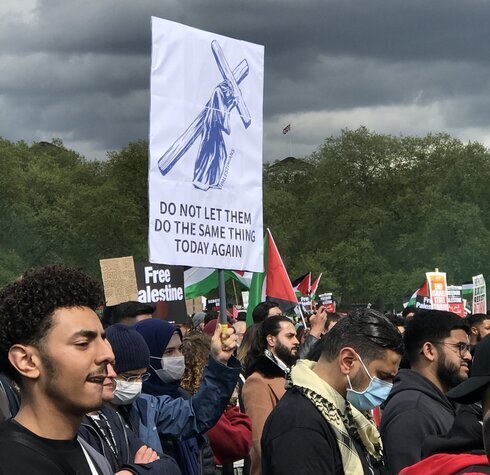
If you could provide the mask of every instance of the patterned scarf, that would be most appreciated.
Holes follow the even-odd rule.
[[[360,475],[364,473],[359,455],[354,445],[353,437],[364,447],[370,463],[379,466],[383,464],[383,451],[381,439],[375,423],[369,413],[362,413],[348,403],[339,393],[312,371],[315,362],[300,359],[292,369],[290,377],[292,385],[298,389],[302,394],[310,400],[330,425],[335,435],[341,455],[344,473],[351,475]]]

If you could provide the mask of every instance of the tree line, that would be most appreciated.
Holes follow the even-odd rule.
[[[311,155],[301,159],[291,157],[264,165],[264,225],[270,228],[292,279],[309,271],[323,275],[319,291],[332,291],[342,304],[371,303],[379,308],[400,307],[403,295],[421,284],[426,271],[437,268],[448,273],[448,283],[460,283],[479,273],[489,276],[490,264],[490,152],[478,142],[464,143],[446,134],[430,134],[424,137],[407,137],[378,134],[362,127],[330,137]],[[56,262],[82,267],[94,276],[100,276],[98,259],[128,255],[144,261],[147,256],[148,202],[147,197],[148,144],[143,140],[131,143],[119,151],[109,152],[106,160],[88,161],[56,139],[51,142],[33,143],[0,141],[0,285],[14,279],[26,268]]]

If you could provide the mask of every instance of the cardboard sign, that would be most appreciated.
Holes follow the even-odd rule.
[[[462,286],[448,286],[447,289],[448,295],[449,311],[463,317],[465,316],[465,312],[463,299],[462,294]]]
[[[124,302],[137,300],[138,290],[136,280],[134,261],[132,256],[128,257],[123,257],[108,259],[101,259],[100,264],[106,303],[107,306],[112,306]]]
[[[428,272],[426,273],[429,291],[429,296],[431,304],[433,310],[441,310],[448,311],[449,309],[448,296],[446,278],[446,273],[442,272]]]
[[[183,268],[179,266],[170,266],[145,262],[138,262],[135,264],[137,287],[138,285],[138,301],[144,303],[150,303],[155,304],[156,310],[153,316],[167,320],[176,323],[186,323],[188,319],[184,291],[184,285]]]
[[[486,293],[486,285],[484,277],[482,274],[473,277],[473,314],[484,314],[487,312]]]

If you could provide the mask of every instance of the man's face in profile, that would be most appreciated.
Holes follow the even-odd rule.
[[[98,408],[102,405],[102,395],[104,381],[107,375],[107,365],[115,360],[111,348],[105,337],[101,323],[96,313],[86,307],[58,308],[52,316],[53,324],[39,347],[41,362],[38,386],[43,395],[57,404],[59,408],[68,413],[80,415]]]

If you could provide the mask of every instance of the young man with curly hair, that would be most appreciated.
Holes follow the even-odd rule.
[[[58,265],[53,265],[27,272],[0,291],[0,370],[17,383],[21,393],[21,405],[17,415],[0,426],[0,474],[39,474],[62,475],[72,474],[87,475],[111,473],[107,461],[87,444],[77,438],[77,431],[84,414],[102,406],[103,383],[107,375],[107,365],[115,359],[95,310],[101,300],[100,286],[95,281],[81,271]]]

